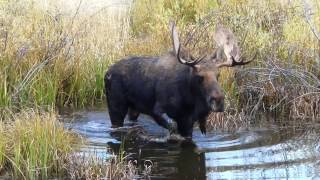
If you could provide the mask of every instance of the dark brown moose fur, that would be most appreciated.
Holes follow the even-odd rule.
[[[185,137],[192,137],[193,127],[194,123],[198,121],[202,133],[206,133],[206,119],[210,111],[220,112],[224,111],[224,95],[217,80],[218,72],[217,68],[220,67],[212,61],[218,57],[214,56],[207,58],[202,58],[201,64],[199,59],[190,63],[189,53],[181,48],[176,30],[174,24],[171,27],[174,50],[159,57],[130,57],[119,61],[109,68],[105,76],[105,86],[109,113],[113,128],[123,126],[124,119],[128,111],[130,120],[136,120],[140,112],[149,115],[162,127],[172,130],[172,125],[170,119],[174,120],[177,124],[178,133]],[[225,62],[222,66],[226,66]]]

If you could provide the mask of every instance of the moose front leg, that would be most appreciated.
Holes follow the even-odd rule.
[[[192,139],[193,129],[194,122],[192,118],[191,117],[187,117],[185,116],[186,117],[182,117],[178,119],[177,120],[177,128],[180,135],[187,139]]]
[[[165,114],[159,115],[153,114],[152,117],[157,123],[158,124],[163,127],[169,130],[170,134],[175,133],[176,131],[176,126],[175,128],[174,124],[171,119],[166,119],[166,117],[169,117]]]
[[[168,116],[162,109],[159,104],[156,104],[153,111],[153,114],[151,114],[152,118],[161,126],[169,130],[170,133],[175,133],[176,131],[176,127],[174,125],[173,120],[169,117]]]

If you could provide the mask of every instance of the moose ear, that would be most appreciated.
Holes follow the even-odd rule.
[[[199,64],[197,64],[193,66],[193,68],[196,72],[200,72],[199,71],[201,67],[201,65]]]
[[[201,65],[197,64],[193,66],[193,71],[196,73],[200,72]]]

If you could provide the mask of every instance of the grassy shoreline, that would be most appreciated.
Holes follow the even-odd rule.
[[[186,47],[196,54],[200,54],[203,50],[211,51],[215,46],[211,34],[216,24],[221,23],[233,30],[241,43],[242,52],[245,57],[251,57],[256,51],[258,55],[254,62],[245,68],[229,69],[222,69],[220,82],[225,91],[227,112],[221,115],[210,114],[208,126],[214,128],[245,123],[260,112],[273,112],[299,122],[318,121],[320,117],[320,37],[318,37],[320,30],[320,4],[317,0],[303,1],[278,1],[232,0],[224,1],[198,0],[194,1],[188,0],[180,1],[158,0],[153,1],[145,0],[134,1],[128,6],[103,6],[93,11],[87,11],[82,1],[69,11],[59,7],[64,2],[49,0],[45,6],[39,2],[30,0],[0,1],[0,117],[1,121],[0,128],[0,168],[5,171],[10,170],[14,176],[29,178],[47,177],[51,174],[65,171],[63,162],[68,157],[64,156],[73,150],[70,146],[75,136],[61,127],[54,112],[60,107],[77,108],[90,107],[105,101],[103,76],[105,72],[111,64],[123,57],[131,55],[159,55],[171,49],[168,25],[169,20],[175,20],[184,41],[190,32],[196,32],[192,43],[196,43],[196,47]],[[121,167],[129,166],[125,160]],[[200,33],[205,27],[206,31]],[[101,174],[107,176],[111,174]]]
[[[233,30],[241,43],[242,52],[245,57],[249,57],[258,52],[255,62],[243,69],[222,69],[221,74],[221,83],[226,93],[227,109],[247,112],[251,115],[259,111],[284,111],[288,114],[297,117],[310,117],[319,118],[320,80],[319,62],[318,57],[320,51],[319,44],[316,34],[320,28],[320,21],[316,18],[320,13],[319,3],[315,1],[301,2],[264,1],[258,2],[250,0],[238,2],[231,0],[223,2],[215,1],[177,1],[157,0],[152,3],[145,0],[135,1],[131,6],[115,8],[103,7],[93,12],[82,13],[83,4],[79,3],[73,11],[67,12],[54,8],[58,5],[50,1],[49,5],[44,7],[30,0],[20,0],[16,2],[0,2],[2,8],[0,12],[2,24],[0,31],[1,46],[0,67],[3,71],[0,74],[0,111],[5,113],[5,109],[42,108],[66,107],[77,108],[92,106],[105,100],[103,79],[104,73],[112,63],[127,55],[158,55],[168,51],[171,47],[167,24],[170,18],[176,20],[184,40],[191,30],[197,32],[193,41],[200,41],[195,48],[188,48],[196,54],[205,49],[211,51],[215,46],[210,35],[216,24],[222,23]],[[206,32],[198,34],[206,26]]]
[[[11,118],[1,122],[0,127],[1,127],[0,136],[1,140],[0,151],[0,162],[1,172],[9,173],[10,176],[23,179],[47,178],[54,174],[57,175],[64,171],[62,164],[63,165],[69,153],[73,151],[75,142],[79,141],[79,137],[64,128],[62,124],[58,121],[55,113],[43,113],[33,110],[29,110],[16,114],[12,114]]]
[[[12,114],[11,118],[0,122],[0,178],[9,179],[13,178],[18,179],[45,179],[52,178],[75,179],[99,179],[103,178],[118,179],[131,179],[137,176],[138,171],[135,163],[127,159],[123,150],[107,159],[104,159],[93,153],[89,153],[79,152],[80,146],[86,143],[79,135],[64,127],[63,123],[58,120],[58,115],[54,112],[42,112],[30,109],[16,114]]]

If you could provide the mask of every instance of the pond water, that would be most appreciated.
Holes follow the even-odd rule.
[[[127,133],[135,129],[141,129],[151,138],[148,140],[142,140],[138,138],[132,138],[125,140],[124,149],[131,158],[137,160],[142,174],[143,164],[151,160],[153,164],[150,179],[303,179],[308,178],[320,179],[320,130],[320,126],[315,124],[308,126],[310,128],[281,128],[275,124],[265,128],[257,127],[253,127],[231,133],[225,132],[209,132],[204,137],[195,126],[192,143],[167,141],[168,132],[156,124],[147,116],[140,116],[137,123],[127,122],[125,128],[115,131],[110,128],[110,121],[106,111],[89,111],[85,112],[78,112],[64,117],[70,119],[74,120],[65,124],[74,131],[84,136],[87,140],[88,144],[82,147],[81,151],[89,153],[94,153],[104,158],[108,158],[112,152],[118,152],[122,141]]]

